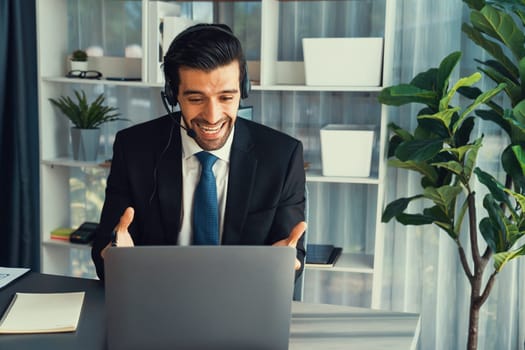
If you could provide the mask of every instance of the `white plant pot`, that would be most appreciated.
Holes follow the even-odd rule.
[[[82,71],[87,71],[88,69],[88,62],[86,61],[70,61],[70,65],[71,71],[77,70]]]
[[[98,150],[100,142],[100,128],[92,129],[81,129],[74,127],[71,128],[71,133],[73,156],[74,160],[85,161],[97,161]]]

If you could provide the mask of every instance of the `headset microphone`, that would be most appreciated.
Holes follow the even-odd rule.
[[[185,130],[188,136],[194,139],[196,138],[196,134],[194,130],[183,125],[174,117],[174,113],[170,110],[168,106],[168,102],[166,94],[164,91],[161,91],[161,99],[166,110],[172,119],[172,121],[178,125],[181,128]]]

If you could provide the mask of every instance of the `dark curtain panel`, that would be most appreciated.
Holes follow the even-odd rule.
[[[28,267],[36,271],[40,270],[39,235],[39,164],[38,149],[39,145],[38,126],[38,107],[36,41],[36,19],[35,0],[0,0],[0,266],[15,267]]]

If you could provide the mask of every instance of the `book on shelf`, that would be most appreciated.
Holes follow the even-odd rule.
[[[342,252],[342,248],[329,244],[307,244],[305,266],[316,267],[333,267],[338,259]]]
[[[147,65],[147,78],[150,83],[163,83],[164,79],[161,66],[163,61],[164,53],[167,48],[163,47],[164,18],[168,16],[179,16],[181,12],[181,8],[180,5],[172,2],[158,1],[150,1],[148,4],[148,19],[147,38],[148,42]]]
[[[11,302],[4,314],[0,320],[0,334],[46,333],[71,332],[76,331],[82,307],[85,292],[69,292],[65,293],[16,293],[13,297]]]
[[[68,243],[70,240],[70,236],[73,231],[76,231],[72,228],[57,228],[50,233],[50,238],[53,240],[67,241]]]

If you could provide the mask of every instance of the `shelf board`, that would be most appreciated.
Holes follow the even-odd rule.
[[[319,86],[297,85],[259,85],[253,84],[251,87],[252,90],[269,91],[310,91],[314,92],[325,91],[339,91],[343,92],[347,91],[354,92],[379,92],[384,88],[381,86]]]
[[[93,84],[91,85],[101,84],[111,86],[123,86],[143,88],[160,87],[164,87],[164,83],[154,83],[139,81],[121,81],[117,80],[97,79],[68,78],[59,76],[60,77],[44,77],[42,81],[50,82],[70,84]]]
[[[323,176],[321,170],[314,169],[316,170],[306,170],[306,182],[321,182],[342,183],[346,183],[367,184],[379,184],[379,179],[376,177],[343,177],[327,176]]]
[[[382,90],[383,86],[318,86],[296,85],[259,85],[255,83],[252,83],[251,90],[258,91],[306,91],[317,92],[321,91],[360,92],[378,92]],[[125,81],[101,79],[93,79],[71,78],[60,76],[56,77],[43,77],[42,80],[48,82],[70,84],[89,84],[93,85],[100,84],[111,86],[124,86],[142,88],[163,88],[165,84],[139,81]]]
[[[350,253],[343,253],[338,259],[333,267],[325,267],[311,266],[305,265],[305,269],[314,270],[319,270],[333,272],[349,272],[358,273],[373,274],[374,270],[373,265],[374,258],[373,255],[366,254]]]
[[[87,244],[79,244],[73,243],[66,241],[50,239],[47,239],[42,241],[43,246],[53,247],[57,247],[65,249],[80,249],[91,250],[91,245]]]
[[[78,167],[99,167],[104,168],[109,167],[109,163],[102,159],[95,161],[81,161],[75,160],[71,158],[65,157],[58,157],[60,158],[46,159],[41,161],[42,164],[52,166]]]

